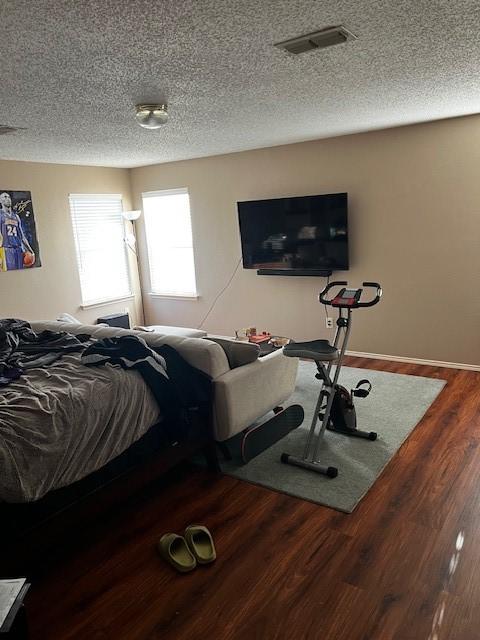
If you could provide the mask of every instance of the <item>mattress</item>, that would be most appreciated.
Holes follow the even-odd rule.
[[[49,367],[30,369],[18,380],[0,389],[0,502],[31,502],[39,499],[52,490],[66,486],[92,473],[122,453],[160,420],[158,404],[138,372],[110,365],[87,367],[81,364],[79,354],[72,354],[63,357]]]

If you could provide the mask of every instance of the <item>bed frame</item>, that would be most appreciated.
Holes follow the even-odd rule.
[[[16,504],[0,503],[0,560],[1,574],[6,575],[22,574],[30,577],[35,570],[35,557],[43,546],[59,539],[69,532],[84,526],[86,522],[105,512],[119,502],[129,497],[180,462],[202,452],[209,469],[214,472],[220,472],[215,443],[212,434],[210,416],[205,416],[199,411],[192,411],[190,415],[190,428],[185,439],[173,446],[169,441],[166,434],[165,423],[157,424],[119,456],[100,469],[67,487],[52,491],[36,502]]]

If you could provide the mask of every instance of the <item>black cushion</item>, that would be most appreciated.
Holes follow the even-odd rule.
[[[314,340],[314,341],[290,343],[283,348],[283,352],[285,356],[302,358],[307,359],[311,359],[317,361],[331,361],[337,359],[339,355],[338,349],[334,347],[326,340]]]

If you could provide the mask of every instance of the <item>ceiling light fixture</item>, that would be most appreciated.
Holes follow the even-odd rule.
[[[148,129],[157,129],[167,122],[168,118],[168,111],[167,104],[140,104],[136,106],[136,115],[135,117],[138,124],[142,127]]]

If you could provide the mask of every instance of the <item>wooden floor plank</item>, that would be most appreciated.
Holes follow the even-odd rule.
[[[354,512],[348,515],[224,476],[218,477],[189,465],[182,466],[98,522],[90,524],[47,562],[33,585],[27,604],[32,640],[129,639],[194,640],[207,637],[214,640],[272,639],[373,640],[478,640],[480,634],[480,547],[478,540],[480,514],[480,373],[350,357],[347,365],[447,380],[446,387]],[[157,556],[155,543],[164,532],[181,531],[191,522],[205,522],[215,535],[218,561],[187,575],[178,575]]]

